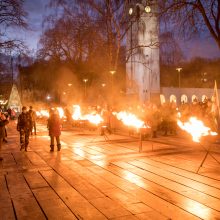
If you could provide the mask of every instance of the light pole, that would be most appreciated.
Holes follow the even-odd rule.
[[[131,87],[133,90],[133,64],[132,60],[133,56],[133,42],[132,33],[133,35],[132,30],[132,17],[131,17],[133,14],[133,10],[132,6],[129,10],[129,14],[131,18],[130,19],[131,23],[130,30],[130,69],[131,73],[130,74],[131,80],[130,78],[131,82]]]
[[[50,107],[52,97],[48,94],[46,97],[47,102]]]
[[[87,93],[87,85],[88,79],[83,79],[84,84],[85,82],[84,87],[84,95],[86,99]]]
[[[202,76],[201,81],[205,83],[209,80],[205,77],[207,77],[207,73],[205,72],[201,74],[203,75]]]
[[[114,70],[110,70],[112,71],[109,71],[112,77],[111,78],[111,92],[113,95],[113,90],[114,78],[114,74],[117,72]]]
[[[178,75],[179,87],[179,89],[181,85],[180,82],[180,73],[182,69],[183,68],[179,67],[175,69],[178,71]]]

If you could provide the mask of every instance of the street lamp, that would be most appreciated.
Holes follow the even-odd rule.
[[[178,68],[175,69],[178,71],[178,75],[179,81],[178,79],[179,83],[179,89],[181,84],[180,83],[180,73],[182,69],[183,68],[178,67]]]
[[[133,7],[129,8],[129,13],[128,11],[129,15],[131,15],[133,14],[133,8],[131,8]]]
[[[116,72],[115,70],[111,70],[110,72],[113,76]]]
[[[84,87],[84,93],[85,99],[87,94],[87,89],[86,84],[87,86],[88,79],[83,79],[84,84],[85,82]]]
[[[112,73],[110,74],[112,75],[111,80],[111,89],[112,91],[111,91],[113,95],[113,89],[114,80],[113,82],[114,77],[113,79],[115,73],[117,72],[114,70],[112,70],[108,72]]]

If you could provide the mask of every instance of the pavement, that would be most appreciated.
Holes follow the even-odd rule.
[[[8,127],[8,143],[3,145],[1,153],[4,159],[0,164],[0,220],[15,219],[39,220],[44,219],[89,219],[93,220],[104,219],[126,220],[141,219],[157,220],[164,219],[220,219],[220,145],[208,141],[194,144],[188,136],[171,136],[165,137],[161,136],[155,139],[150,139],[142,142],[142,149],[140,153],[140,139],[118,134],[100,136],[98,131],[91,131],[84,129],[71,129],[65,128],[61,135],[62,145],[61,151],[50,152],[48,132],[45,125],[38,125],[37,136],[31,136],[28,152],[20,151],[18,134],[15,128],[16,124],[13,120]],[[206,150],[210,150],[206,158]],[[200,166],[204,159],[204,165]]]

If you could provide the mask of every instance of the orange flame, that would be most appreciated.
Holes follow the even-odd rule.
[[[94,113],[96,114],[88,114],[83,117],[91,123],[97,125],[101,123],[102,121],[103,123],[103,118],[98,114]]]
[[[194,142],[200,142],[201,137],[204,136],[213,135],[211,136],[217,135],[217,133],[212,131],[211,130],[210,128],[205,126],[203,122],[199,120],[195,117],[191,117],[188,122],[181,122],[179,119],[177,122],[178,126],[183,130],[187,132],[191,135]]]
[[[72,119],[75,120],[80,120],[82,116],[81,113],[81,109],[79,105],[73,105],[73,110]]]
[[[61,118],[64,118],[64,112],[63,108],[59,107],[56,108],[59,114],[60,119]]]
[[[36,115],[39,117],[47,117],[48,119],[49,115],[49,112],[46,110],[39,110],[41,111],[36,111]]]
[[[98,114],[95,112],[89,114],[83,115],[82,115],[81,111],[81,107],[78,105],[73,105],[73,112],[72,116],[73,120],[87,120],[91,123],[97,125],[101,123],[102,121],[103,123],[103,118]]]
[[[117,119],[121,121],[127,126],[134,127],[138,129],[141,128],[146,127],[144,121],[141,120],[136,117],[137,116],[133,114],[125,111],[122,111],[118,113],[115,112],[112,114],[116,115]]]
[[[44,117],[49,118],[49,114],[50,115],[48,110],[39,110],[41,111],[36,111],[36,115],[39,117]],[[65,118],[65,116],[64,111],[62,107],[58,107],[56,108],[58,112],[60,118]]]

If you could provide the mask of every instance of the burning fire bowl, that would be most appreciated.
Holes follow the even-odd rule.
[[[217,143],[218,140],[220,140],[220,135],[219,134],[217,135],[209,135],[201,137],[200,141],[202,144],[206,144],[207,143],[212,144]]]
[[[139,129],[139,133],[141,134],[145,134],[143,135],[151,133],[151,128],[147,127],[149,128],[145,127],[143,127]]]

